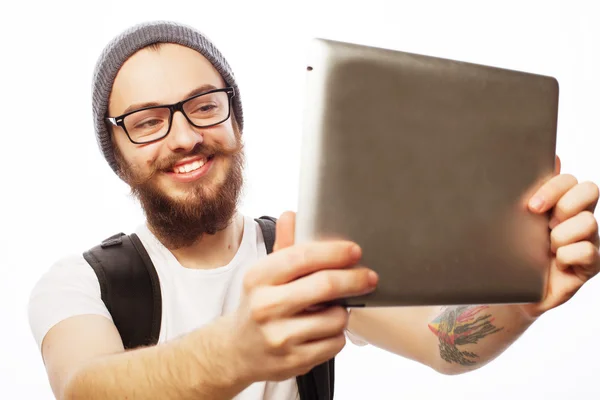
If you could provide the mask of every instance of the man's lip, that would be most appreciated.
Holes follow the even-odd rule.
[[[207,174],[212,167],[214,158],[210,158],[203,166],[193,171],[188,172],[184,173],[177,173],[172,170],[165,172],[170,178],[177,182],[182,183],[187,183],[195,181],[200,178]]]
[[[193,162],[202,160],[207,161],[209,157],[210,156],[206,156],[200,155],[201,156],[197,156],[184,159],[173,165],[170,169],[171,170],[180,166],[191,163]]]

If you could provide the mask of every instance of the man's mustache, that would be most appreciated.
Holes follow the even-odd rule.
[[[220,149],[212,146],[208,146],[201,144],[197,144],[191,151],[185,154],[174,154],[156,163],[153,168],[153,172],[163,171],[165,172],[172,171],[176,164],[182,160],[186,158],[202,155],[206,158],[210,156],[219,154],[224,153]]]
[[[241,140],[238,140],[234,148],[228,149],[221,146],[209,145],[203,143],[199,143],[190,151],[183,154],[173,154],[166,158],[156,162],[149,173],[144,175],[132,173],[128,178],[128,183],[134,188],[146,185],[160,172],[172,172],[175,165],[183,159],[201,155],[207,158],[211,156],[232,156],[242,151],[243,145]]]

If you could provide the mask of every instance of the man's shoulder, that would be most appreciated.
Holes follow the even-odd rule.
[[[76,315],[91,314],[100,315],[111,318],[101,299],[99,283],[92,269],[81,254],[68,254],[57,259],[43,273],[34,285],[30,293],[28,304],[28,312],[31,329],[38,346],[40,346],[45,335],[52,326],[65,319]]]
[[[70,274],[73,270],[77,270],[89,267],[89,265],[83,256],[83,252],[77,253],[68,253],[59,257],[52,262],[50,264],[48,268],[43,275],[42,277],[54,274]]]
[[[53,259],[42,272],[32,289],[31,296],[33,297],[42,292],[54,291],[60,288],[64,289],[68,287],[88,287],[96,281],[96,276],[91,266],[84,256],[85,252],[101,244],[107,238],[103,238],[71,250]],[[90,288],[95,291],[95,287]]]
[[[47,291],[51,288],[68,285],[73,282],[83,280],[87,280],[95,274],[83,256],[83,254],[69,253],[56,259],[44,270],[32,289],[32,296],[43,291]]]

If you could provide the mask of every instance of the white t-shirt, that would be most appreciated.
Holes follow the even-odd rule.
[[[243,277],[248,269],[261,257],[267,256],[261,228],[251,217],[245,216],[243,236],[239,249],[229,264],[210,270],[189,269],[182,266],[173,255],[150,231],[145,224],[135,230],[155,266],[160,281],[162,300],[162,318],[159,344],[166,342],[200,327],[238,306],[240,299]],[[39,280],[31,293],[29,305],[29,321],[33,335],[40,349],[45,335],[56,323],[73,316],[87,314],[96,314],[112,319],[101,298],[99,283],[94,271],[80,254],[62,258],[51,267]],[[258,382],[251,385],[237,396],[234,400],[290,400],[299,398],[295,378],[281,382]],[[361,344],[360,339],[351,337],[355,343]]]

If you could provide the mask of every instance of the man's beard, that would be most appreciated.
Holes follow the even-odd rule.
[[[130,185],[132,194],[139,199],[151,230],[167,248],[174,250],[190,246],[197,242],[206,234],[211,235],[226,228],[230,223],[237,209],[238,203],[243,185],[243,175],[244,153],[240,138],[236,137],[237,145],[235,149],[230,150],[198,144],[191,152],[178,155],[157,163],[154,167],[152,173],[143,177],[124,164],[123,158],[117,150],[116,155],[121,168],[123,179]],[[228,159],[230,163],[223,182],[218,186],[211,188],[204,185],[201,180],[191,183],[186,196],[182,199],[174,199],[157,186],[155,176],[166,171],[172,171],[173,166],[180,160],[186,157],[190,157],[203,154],[204,158],[214,154],[214,160],[221,159]]]

